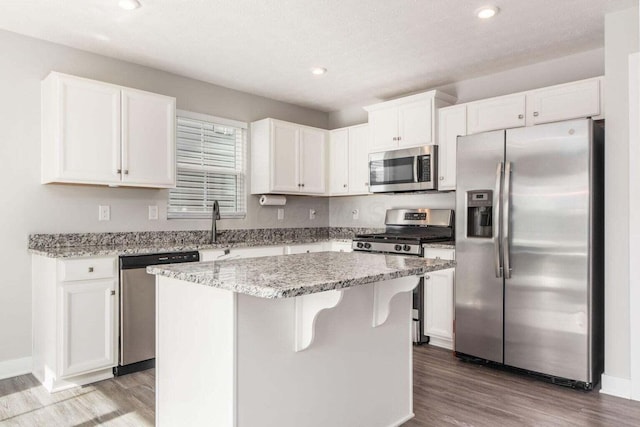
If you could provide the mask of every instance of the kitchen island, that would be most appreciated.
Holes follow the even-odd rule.
[[[316,253],[148,267],[148,272],[157,275],[156,422],[158,426],[182,425],[235,426],[396,426],[412,418],[412,290],[418,283],[418,275],[453,267],[453,262],[382,254],[321,252]]]

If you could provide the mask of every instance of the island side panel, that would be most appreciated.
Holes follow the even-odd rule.
[[[412,297],[410,292],[399,293],[391,301],[390,315],[383,325],[373,328],[373,284],[345,289],[342,300],[336,307],[320,312],[315,321],[315,337],[308,349],[298,352],[294,352],[294,298],[269,300],[238,294],[238,390],[238,427],[266,426],[291,427],[361,426],[376,427],[396,426],[413,417],[412,406],[412,356],[411,323]],[[417,281],[418,277],[406,277],[407,281]]]
[[[157,275],[156,287],[156,426],[235,426],[236,321],[237,294],[227,291]]]

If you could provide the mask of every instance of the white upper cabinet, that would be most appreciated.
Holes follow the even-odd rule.
[[[373,110],[369,112],[369,121],[371,136],[371,143],[370,148],[371,152],[374,152],[397,148],[398,144],[398,138],[399,134],[398,129],[398,116],[397,108],[393,107],[392,108],[377,110]]]
[[[601,79],[597,78],[542,89],[530,92],[527,96],[527,107],[529,123],[531,125],[546,123],[585,117],[595,117],[601,115]]]
[[[145,186],[174,186],[175,182],[175,99],[147,92],[127,89],[122,89],[122,182],[132,185]]]
[[[329,170],[330,180],[330,184],[329,191],[330,195],[340,195],[349,193],[349,177],[350,173],[349,166],[349,129],[346,128],[330,131],[330,166]]]
[[[164,188],[175,186],[175,98],[168,97],[59,73],[53,71],[42,83],[42,127],[41,144],[42,166],[41,183],[68,183],[129,186]]]
[[[512,128],[525,126],[526,121],[525,116],[525,111],[526,99],[524,94],[511,95],[474,102],[467,104],[467,129],[469,134],[479,133],[492,130]]]
[[[121,153],[121,93],[119,87],[69,76],[61,76],[53,74],[42,83],[42,182],[112,183],[120,183]]]
[[[467,133],[471,134],[494,130],[512,128],[573,119],[584,117],[603,118],[602,101],[603,81],[600,77],[515,94],[467,103]]]
[[[457,137],[466,135],[467,127],[467,119],[466,112],[468,107],[464,104],[444,108],[439,110],[438,162],[438,191],[456,190],[456,161]]]
[[[434,118],[433,111],[432,100],[423,100],[415,102],[407,103],[398,107],[398,148],[420,145],[434,144],[433,121],[431,118]]]
[[[301,192],[309,194],[322,194],[326,192],[326,174],[327,132],[323,130],[307,128],[303,127],[300,132],[300,170]]]
[[[299,185],[299,176],[300,162],[296,159],[299,159],[299,130],[297,126],[286,123],[274,122],[271,131],[272,138],[273,168],[271,172],[272,184],[273,191],[290,192],[297,192],[300,190]],[[255,160],[260,163],[260,158]],[[268,159],[266,157],[263,161]]]
[[[437,119],[436,113],[439,108],[450,105],[456,101],[455,97],[436,91],[430,91],[365,107],[369,114],[370,140],[369,152],[376,152],[399,148],[411,147],[422,145],[435,144],[436,139]]]
[[[349,194],[354,195],[369,194],[369,167],[368,163],[369,143],[370,133],[368,124],[353,126],[348,128],[349,140],[349,182],[348,186]]]
[[[334,130],[330,132],[330,166],[329,170],[330,178],[330,195],[354,195],[369,194],[368,177],[368,156],[369,128],[367,124],[363,124]]]
[[[318,195],[325,194],[327,190],[327,139],[328,132],[324,130],[268,118],[251,123],[251,194],[299,194]]]

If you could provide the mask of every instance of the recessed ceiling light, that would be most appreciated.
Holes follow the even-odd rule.
[[[125,10],[133,10],[138,8],[142,6],[138,0],[119,0],[118,4],[120,8],[124,9]]]
[[[327,69],[322,67],[315,67],[311,68],[311,73],[318,76],[325,74],[327,71]]]
[[[494,16],[499,12],[499,8],[495,6],[484,6],[476,10],[476,14],[478,18],[482,19],[486,19],[490,18]]]

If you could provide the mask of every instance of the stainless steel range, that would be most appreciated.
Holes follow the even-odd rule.
[[[454,238],[454,211],[449,209],[435,209],[422,208],[418,209],[392,209],[386,211],[385,222],[385,233],[365,234],[358,235],[353,239],[352,248],[356,251],[363,251],[375,253],[384,253],[411,256],[424,256],[424,244],[440,242],[452,242]],[[414,291],[413,308],[413,317],[414,321],[413,336],[414,343],[420,344],[429,342],[429,337],[424,335],[424,279],[421,279],[419,284]]]

